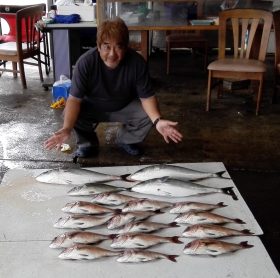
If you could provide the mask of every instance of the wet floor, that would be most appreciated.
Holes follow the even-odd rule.
[[[159,163],[194,162],[223,162],[244,198],[265,233],[261,238],[276,266],[280,269],[279,249],[280,245],[280,223],[278,215],[278,201],[280,190],[280,104],[271,104],[271,96],[273,89],[272,69],[273,57],[268,57],[269,73],[266,79],[264,97],[262,103],[260,116],[256,117],[254,113],[255,107],[254,96],[244,91],[224,94],[223,98],[217,99],[213,93],[213,109],[210,113],[205,112],[205,98],[207,79],[207,73],[202,71],[202,61],[200,57],[193,58],[189,55],[181,52],[173,55],[172,64],[172,74],[167,77],[165,73],[165,58],[162,52],[152,54],[150,61],[150,70],[155,90],[159,99],[163,117],[177,121],[184,136],[184,141],[180,144],[166,144],[156,131],[152,130],[143,144],[146,153],[140,157],[130,157],[119,150],[114,143],[118,123],[100,124],[97,131],[100,139],[100,152],[97,157],[85,160],[79,160],[77,164],[73,164],[73,154],[44,150],[41,143],[62,125],[62,110],[54,110],[49,107],[51,102],[51,91],[46,91],[42,88],[36,70],[28,67],[27,76],[27,90],[21,90],[20,79],[14,80],[8,72],[0,76],[0,167],[1,177],[8,169],[21,168],[44,168],[63,167],[133,165]],[[68,142],[74,151],[74,137]]]

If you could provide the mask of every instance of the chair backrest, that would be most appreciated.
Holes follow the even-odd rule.
[[[219,59],[225,58],[226,52],[226,36],[231,33],[233,36],[233,42],[234,58],[244,58],[249,59],[252,51],[255,46],[256,40],[259,45],[258,47],[259,51],[255,58],[261,61],[265,61],[266,52],[268,44],[272,22],[273,17],[271,12],[263,10],[253,9],[232,9],[219,12]]]
[[[273,23],[274,27],[275,41],[275,66],[279,64],[280,64],[280,10],[273,12]]]
[[[39,4],[37,5],[36,5],[24,8],[16,12],[16,39],[18,50],[22,50],[22,43],[24,42],[26,45],[27,51],[31,51],[39,48],[40,44],[40,30],[39,30],[35,27],[35,23],[41,19],[43,15],[44,11],[44,6],[40,4]]]

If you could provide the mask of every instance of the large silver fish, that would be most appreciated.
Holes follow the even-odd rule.
[[[87,183],[82,185],[73,187],[72,189],[67,192],[68,195],[73,196],[90,196],[96,194],[107,192],[115,192],[124,190],[126,189],[101,183]]]
[[[188,181],[184,181],[167,177],[159,178],[152,179],[138,183],[129,190],[136,192],[144,194],[148,194],[160,196],[173,197],[184,197],[197,195],[201,194],[220,193],[224,193],[233,196],[233,192],[232,187],[218,188],[207,186],[202,185]]]
[[[122,210],[123,212],[134,211],[154,211],[169,207],[171,207],[173,204],[169,202],[160,201],[156,200],[148,199],[138,199],[140,200],[135,199],[137,200],[132,200],[127,203],[126,204]]]
[[[115,237],[112,242],[111,247],[114,248],[147,248],[158,244],[165,243],[175,243],[180,244],[182,243],[178,238],[177,236],[170,237],[166,237],[152,234],[146,234],[142,233],[136,234],[132,233],[134,234],[122,234]]]
[[[131,212],[121,213],[114,215],[113,216],[108,222],[107,227],[109,229],[115,229],[125,225],[126,224],[133,221],[136,221],[145,219],[153,215],[155,215],[155,213],[162,213],[159,211],[154,212],[148,211],[134,211],[136,212]]]
[[[97,233],[95,233],[87,231],[70,231],[72,232],[67,232],[59,235],[54,238],[49,246],[51,248],[67,248],[72,246],[76,244],[91,244],[98,243],[105,240],[112,239],[116,236],[115,234],[105,235]]]
[[[136,222],[134,221],[127,224],[121,229],[117,232],[120,234],[125,233],[147,233],[155,231],[162,229],[174,227],[179,227],[179,225],[175,222],[170,223],[166,224],[164,223],[160,223],[148,221],[138,221]]]
[[[104,224],[113,217],[111,216],[107,216],[99,217],[91,215],[67,215],[69,216],[59,218],[55,224],[54,225],[55,228],[74,228],[84,229],[99,226]]]
[[[61,259],[82,260],[91,260],[98,259],[104,257],[118,256],[122,253],[121,252],[108,250],[103,248],[98,247],[89,245],[76,245],[65,249],[58,257]]]
[[[192,210],[205,211],[207,211],[219,208],[226,207],[223,202],[220,202],[216,204],[203,203],[199,202],[185,201],[183,202],[178,202],[173,205],[169,212],[172,213],[176,214],[179,213],[184,213],[188,212]]]
[[[161,259],[166,259],[176,262],[176,257],[178,257],[178,255],[169,255],[157,252],[145,250],[127,249],[129,250],[124,250],[121,255],[117,258],[117,261],[123,263],[131,263],[146,262]]]
[[[231,223],[246,224],[241,219],[235,218],[231,218],[205,211],[189,211],[189,212],[181,214],[180,215],[176,217],[174,221],[177,223],[184,224],[218,224]]]
[[[112,192],[106,192],[104,193],[95,194],[92,196],[91,202],[105,205],[116,205],[114,206],[120,205],[135,199],[139,199],[131,196],[130,196]]]
[[[120,180],[121,178],[120,176],[110,175],[97,172],[85,169],[78,169],[72,168],[74,169],[53,169],[45,171],[38,175],[36,178],[37,181],[45,183],[64,184],[74,184],[78,185],[82,184],[100,182],[104,182],[116,180]]]
[[[248,229],[240,230],[224,227],[219,225],[205,224],[198,224],[187,227],[182,234],[185,237],[207,238],[216,238],[234,236],[243,236],[254,235]]]
[[[194,170],[180,166],[163,164],[155,164],[157,165],[153,165],[145,167],[127,176],[126,179],[132,181],[143,181],[156,178],[161,178],[165,176],[168,176],[172,178],[187,180],[193,180],[209,178],[216,177],[222,177],[222,176],[225,172],[226,171],[222,171],[215,173],[205,172]]]
[[[67,213],[82,214],[96,214],[113,213],[117,213],[121,212],[121,209],[113,209],[98,205],[91,202],[83,201],[75,201],[73,202],[67,203],[62,209],[62,211]]]
[[[240,244],[231,243],[214,239],[197,239],[185,245],[183,252],[186,254],[191,255],[204,255],[217,256],[223,254],[232,252],[253,247],[253,245],[249,245],[246,241],[238,243]]]

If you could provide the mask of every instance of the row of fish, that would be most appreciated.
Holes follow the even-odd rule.
[[[162,164],[158,164],[145,167],[139,170],[134,173],[120,176],[116,175],[112,175],[101,173],[95,171],[83,169],[53,169],[45,171],[38,175],[36,178],[38,181],[46,183],[63,184],[81,184],[101,182],[105,182],[117,180],[136,181],[143,181],[156,178],[160,178],[166,176],[178,179],[189,180],[196,180],[209,178],[216,177],[224,178],[225,171],[218,172],[216,173],[204,172],[186,168],[181,166]]]

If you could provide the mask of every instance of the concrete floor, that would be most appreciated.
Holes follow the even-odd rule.
[[[153,129],[144,143],[145,153],[142,157],[129,157],[117,149],[114,144],[115,133],[119,124],[100,124],[98,128],[98,134],[100,138],[100,153],[98,157],[86,160],[79,160],[77,164],[73,164],[71,153],[65,153],[44,150],[42,146],[43,141],[61,126],[62,121],[61,116],[63,110],[54,110],[49,107],[51,100],[51,91],[46,91],[42,88],[36,69],[32,68],[27,68],[27,90],[22,90],[19,78],[15,80],[7,72],[0,77],[0,172],[2,178],[7,169],[20,168],[41,168],[64,167],[97,166],[131,165],[160,163],[220,161],[224,163],[234,181],[263,230],[264,234],[261,238],[279,271],[280,268],[280,258],[278,254],[280,246],[280,222],[277,214],[280,183],[280,146],[279,142],[280,134],[280,104],[271,104],[271,96],[273,88],[272,75],[273,57],[268,57],[269,73],[267,74],[260,116],[256,117],[254,113],[255,107],[253,96],[240,91],[235,94],[225,94],[222,99],[218,99],[213,95],[213,109],[210,113],[205,113],[205,96],[207,80],[207,73],[202,71],[202,61],[200,57],[193,59],[190,55],[183,53],[174,54],[172,61],[172,72],[171,76],[166,76],[164,54],[160,52],[152,53],[150,61],[150,71],[159,100],[163,117],[174,120],[179,122],[179,127],[184,135],[184,140],[180,145],[165,144],[161,136]],[[74,137],[68,143],[74,148]]]

